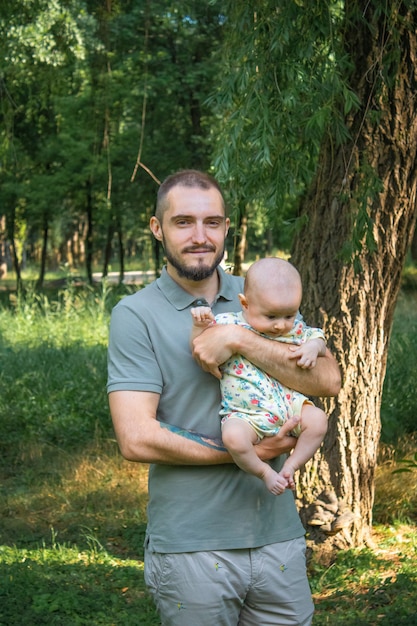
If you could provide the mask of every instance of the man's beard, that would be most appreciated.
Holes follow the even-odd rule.
[[[167,248],[165,241],[163,241],[165,255],[167,260],[177,271],[179,277],[198,282],[210,277],[214,272],[220,263],[224,255],[224,247],[218,254],[211,265],[202,265],[189,267],[181,263],[180,259],[176,257],[170,251],[168,246]]]

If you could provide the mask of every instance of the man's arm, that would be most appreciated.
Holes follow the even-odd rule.
[[[193,356],[203,369],[221,379],[219,367],[224,362],[234,353],[241,354],[258,367],[265,371],[278,380],[284,385],[307,395],[318,396],[335,396],[340,392],[341,380],[339,366],[327,348],[324,356],[319,358],[316,365],[313,369],[303,369],[298,367],[295,360],[291,358],[291,344],[286,344],[268,339],[260,336],[250,330],[238,325],[222,325],[218,324],[205,330],[193,343]]]
[[[229,463],[233,462],[230,455],[224,447],[221,440],[212,439],[200,434],[178,428],[161,422],[156,419],[156,414],[159,401],[159,395],[155,393],[134,391],[114,391],[109,394],[109,405],[117,440],[122,454],[127,460],[139,462],[179,465],[211,465]],[[289,452],[295,445],[295,440],[287,435],[295,424],[287,424],[272,440],[265,443],[261,442],[256,448],[258,455],[264,460],[268,460],[283,453]]]

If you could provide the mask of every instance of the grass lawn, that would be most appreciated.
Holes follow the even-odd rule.
[[[72,455],[64,454],[57,449],[29,450],[18,468],[8,471],[3,467],[0,507],[0,624],[6,626],[29,624],[86,624],[132,626],[138,624],[153,626],[160,623],[144,588],[142,546],[145,527],[147,467],[121,460],[114,442],[106,441]],[[316,606],[315,626],[382,624],[389,626],[417,624],[417,527],[411,520],[407,523],[375,524],[374,547],[340,552],[335,562],[325,568],[314,562],[310,564],[310,578]],[[415,475],[392,475],[400,498],[406,480],[412,489]],[[396,487],[391,485],[391,497]]]
[[[35,294],[0,305],[0,510],[0,626],[47,625],[158,626],[159,620],[144,587],[142,547],[146,523],[147,465],[129,463],[121,458],[111,428],[105,391],[107,329],[110,307],[121,294],[90,290],[87,294],[67,291],[59,294],[56,302]],[[316,605],[314,626],[417,625],[417,534],[416,469],[400,474],[393,474],[402,456],[413,461],[417,445],[415,437],[408,435],[401,447],[386,444],[382,449],[376,484],[374,543],[371,547],[340,552],[334,562],[326,567],[314,561],[309,564],[310,579]],[[395,366],[390,374],[388,411],[393,407],[390,427],[396,414],[413,416],[415,377],[407,383],[405,371],[401,370],[401,405],[396,395]],[[415,354],[415,345],[407,343],[407,354]],[[400,355],[398,368],[404,364],[404,356]]]

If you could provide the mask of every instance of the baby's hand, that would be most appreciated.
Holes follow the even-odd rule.
[[[202,306],[194,307],[190,309],[191,314],[193,318],[194,325],[201,327],[207,327],[214,323],[215,319],[210,307]]]
[[[325,351],[325,343],[320,339],[311,339],[300,345],[296,346],[290,346],[289,350],[292,354],[289,357],[297,360],[297,366],[304,369],[310,369],[316,366],[318,356]]]

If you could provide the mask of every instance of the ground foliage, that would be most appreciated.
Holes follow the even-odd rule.
[[[80,291],[73,289],[48,297],[33,292],[25,295],[7,294],[0,306],[0,358],[3,365],[0,374],[0,626],[18,626],[22,623],[72,625],[76,624],[157,626],[159,621],[143,583],[143,542],[146,523],[147,465],[127,463],[120,457],[110,424],[105,391],[107,329],[110,308],[122,295],[122,291],[99,287]],[[411,433],[381,449],[376,486],[377,492],[374,510],[374,546],[340,552],[334,561],[325,563],[314,557],[309,566],[311,583],[316,605],[315,625],[417,624],[417,512],[414,498],[415,472],[392,474],[402,457],[413,458],[417,444]],[[404,320],[401,309],[396,328],[402,333]],[[389,368],[396,368],[397,358],[391,355]],[[409,315],[411,309],[406,299],[403,310]],[[395,351],[395,331],[390,347]],[[407,389],[407,381],[403,380],[402,390]],[[399,418],[397,433],[402,429]]]

